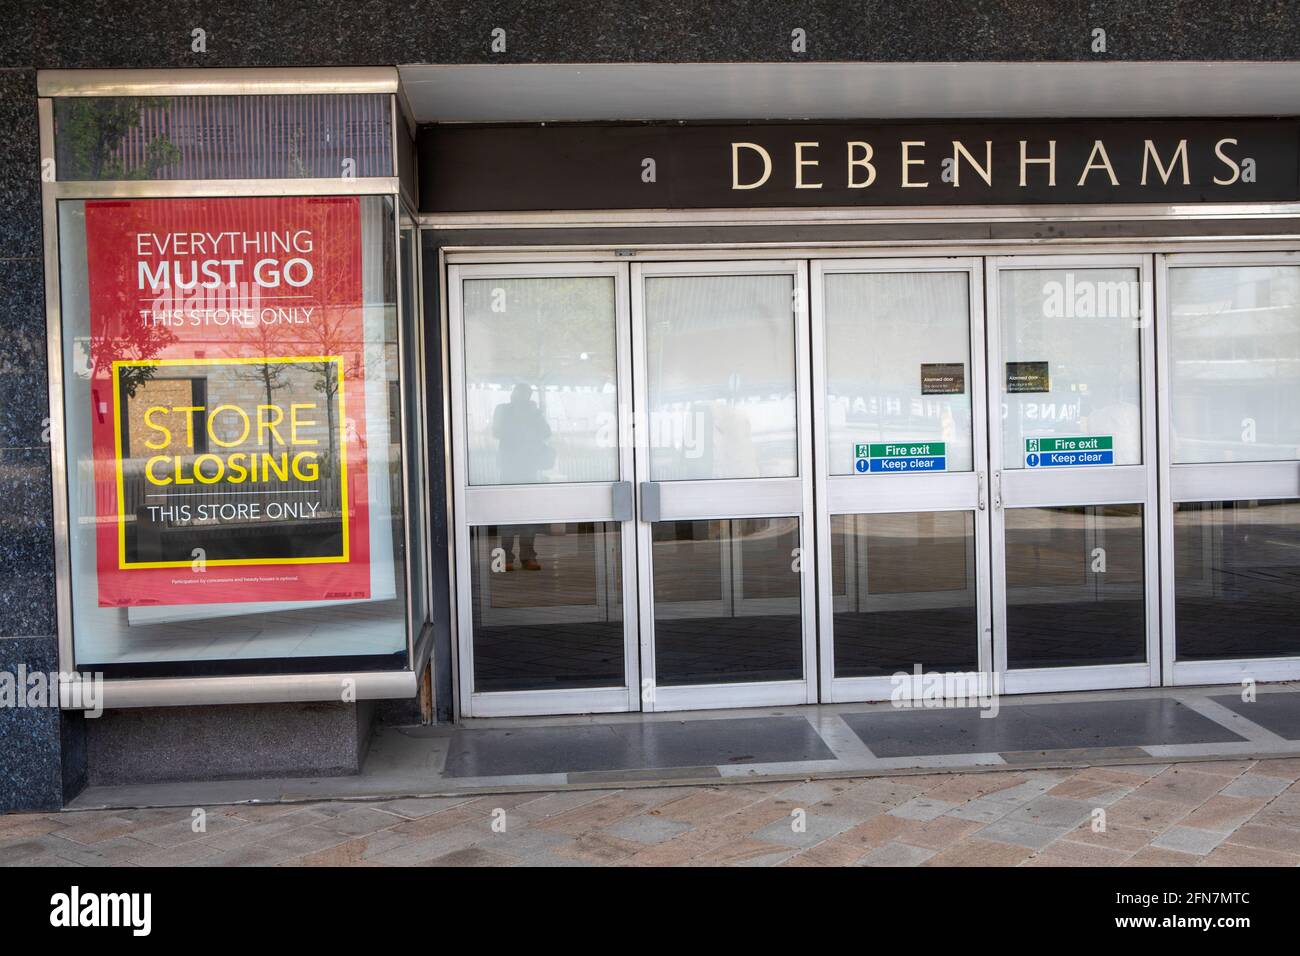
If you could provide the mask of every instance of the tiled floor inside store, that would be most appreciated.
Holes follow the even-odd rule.
[[[846,705],[646,715],[469,721],[454,727],[381,728],[361,774],[349,777],[178,783],[89,788],[63,813],[0,816],[0,864],[120,863],[568,864],[880,864],[1091,865],[1300,864],[1300,693],[1294,685],[1270,685],[1247,701],[1222,686],[1001,698],[992,718],[973,708]],[[203,808],[206,830],[193,828],[194,808]]]

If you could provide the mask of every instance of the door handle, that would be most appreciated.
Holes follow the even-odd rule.
[[[631,521],[635,515],[633,484],[629,481],[619,481],[613,483],[611,487],[611,507],[613,520],[618,522]]]
[[[993,504],[994,510],[1002,511],[1001,474],[1000,470],[993,473]]]
[[[660,486],[658,482],[647,482],[640,483],[641,499],[641,519],[647,522],[657,522],[661,520],[661,507]]]
[[[977,506],[980,511],[986,510],[985,493],[985,473],[981,471],[977,473]]]

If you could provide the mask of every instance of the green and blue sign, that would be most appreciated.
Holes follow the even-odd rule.
[[[946,442],[887,442],[883,443],[860,443],[854,445],[854,469],[857,474],[877,474],[942,472],[946,470]]]
[[[1114,464],[1113,436],[1077,436],[1073,437],[1025,438],[1025,464],[1027,468],[1071,467]]]

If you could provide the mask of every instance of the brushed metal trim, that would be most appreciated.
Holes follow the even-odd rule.
[[[49,185],[55,199],[94,199],[277,196],[332,195],[398,195],[400,187],[397,176],[386,177],[218,180],[114,181],[61,181]]]
[[[395,93],[399,87],[399,76],[396,67],[300,67],[296,68],[228,68],[41,70],[37,72],[37,90],[40,97],[91,97],[176,95],[185,96],[339,93]]]
[[[406,645],[408,663],[413,660],[416,641],[424,621],[415,622],[411,555],[420,543],[414,540],[414,531],[411,520],[410,467],[410,456],[414,450],[408,447],[407,437],[409,408],[407,399],[408,393],[415,383],[403,382],[410,343],[406,342],[405,326],[408,318],[405,314],[403,299],[403,278],[407,267],[403,260],[401,239],[402,225],[402,202],[395,196],[391,202],[392,273],[395,281],[394,292],[393,313],[396,318],[396,343],[397,353],[399,428],[397,443],[401,450],[400,475],[402,502],[403,567]],[[415,297],[413,289],[411,308],[415,308]],[[389,444],[394,444],[390,433]]]
[[[652,227],[689,225],[744,226],[808,224],[865,225],[970,222],[1075,222],[1086,221],[1289,218],[1300,217],[1300,202],[1262,203],[1144,204],[1063,204],[909,207],[793,207],[668,210],[657,209],[520,212],[422,213],[419,222],[425,227],[445,229],[507,228],[516,226],[532,228],[642,226]]]
[[[300,675],[268,675],[137,680],[104,680],[101,705],[106,709],[200,705],[329,701],[344,702],[345,681],[353,681],[349,694],[352,700],[410,698],[418,691],[415,671],[402,671]],[[60,680],[62,700],[71,699],[63,689],[76,681]]]
[[[1239,250],[1282,253],[1294,251],[1300,242],[1300,234],[1255,235],[1227,233],[1204,237],[1138,236],[1110,239],[1091,237],[1052,240],[1017,238],[975,240],[971,239],[897,237],[865,240],[772,242],[716,241],[686,241],[643,245],[590,243],[569,245],[517,245],[505,243],[478,245],[449,244],[441,247],[448,263],[453,265],[546,262],[554,263],[619,261],[627,250],[634,249],[638,262],[710,260],[764,260],[798,258],[827,260],[958,257],[1035,254],[1084,255],[1124,253],[1152,254],[1218,253]]]
[[[57,199],[53,183],[43,172],[41,186],[47,347],[48,398],[55,580],[56,629],[60,670],[73,671],[75,661],[72,628],[71,572],[69,548],[69,525],[64,417],[62,327]],[[38,99],[38,110],[40,154],[42,163],[55,163],[53,105],[49,99]]]
[[[411,674],[418,676],[422,674],[426,666],[431,665],[432,661],[435,630],[432,622],[426,621],[422,626],[419,636],[416,641],[412,662]],[[436,709],[436,686],[434,692],[434,700]]]

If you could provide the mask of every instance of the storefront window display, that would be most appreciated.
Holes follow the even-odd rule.
[[[77,667],[127,677],[393,669],[407,664],[407,593],[401,390],[415,376],[403,375],[396,288],[394,201],[390,196],[310,196],[65,200],[58,207],[72,626]]]

